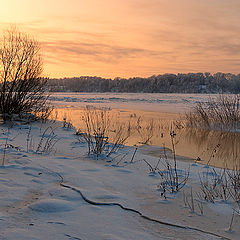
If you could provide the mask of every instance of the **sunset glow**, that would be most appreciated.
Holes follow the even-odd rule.
[[[28,32],[41,42],[44,59],[45,74],[50,77],[71,77],[84,75],[110,77],[150,76],[154,74],[186,72],[224,72],[239,73],[240,59],[240,4],[239,0],[148,0],[105,0],[101,1],[95,0],[84,1],[80,0],[44,0],[40,1],[30,0],[0,0],[0,30],[6,29],[12,24],[17,25],[19,29]]]

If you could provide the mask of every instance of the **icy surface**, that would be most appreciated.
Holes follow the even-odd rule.
[[[210,95],[206,94],[174,94],[152,93],[72,93],[68,92],[66,93],[53,93],[50,99],[55,105],[60,106],[77,107],[94,104],[94,106],[100,105],[102,106],[114,108],[123,108],[153,111],[178,112],[184,112],[195,105],[196,103],[206,101],[210,97],[217,97],[213,94]]]

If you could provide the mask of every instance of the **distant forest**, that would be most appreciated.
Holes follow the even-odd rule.
[[[48,79],[49,86],[51,91],[60,92],[70,91],[73,92],[129,92],[133,93],[137,92],[154,93],[240,93],[240,74],[237,75],[229,73],[219,73],[221,72],[213,74],[205,73],[170,74],[156,75],[146,78],[136,77],[127,79],[123,78],[105,79],[107,78],[84,76],[71,78],[53,79]]]

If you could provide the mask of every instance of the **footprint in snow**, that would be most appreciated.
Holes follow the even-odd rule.
[[[84,169],[79,171],[88,172],[99,172],[101,170],[97,169]]]
[[[56,159],[65,159],[63,160],[68,159],[70,158],[68,157],[66,157],[62,156],[60,157],[56,157]]]
[[[67,225],[65,223],[61,222],[50,221],[46,223],[50,224],[63,225]]]
[[[31,173],[25,172],[24,171],[24,175],[30,176],[33,177],[38,177],[39,175]]]
[[[69,238],[71,240],[82,240],[82,239],[74,236],[68,235],[70,234],[65,234],[65,236]]]
[[[70,205],[70,204],[68,201],[55,199],[43,199],[45,200],[41,200],[30,205],[27,207],[33,211],[43,213],[51,213],[66,212],[74,210],[74,207]]]
[[[116,169],[116,171],[123,173],[128,173],[128,174],[133,172],[131,170],[123,169]]]
[[[96,199],[103,200],[113,200],[120,199],[120,197],[115,195],[98,195],[93,197]]]

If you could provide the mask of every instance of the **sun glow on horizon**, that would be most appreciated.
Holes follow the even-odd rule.
[[[21,0],[0,0],[1,5],[0,14],[0,30],[5,29],[11,24],[17,25],[21,30],[28,32],[41,41],[44,59],[46,75],[52,77],[70,77],[84,75],[108,77],[122,77],[145,76],[164,73],[191,72],[227,72],[238,73],[240,62],[240,29],[238,25],[240,18],[239,12],[240,8],[240,2],[236,0],[209,0],[185,0],[181,1],[177,0],[168,1],[164,0],[131,0],[127,1],[107,0],[100,1],[96,0],[85,1],[81,0],[44,0],[40,1]]]

